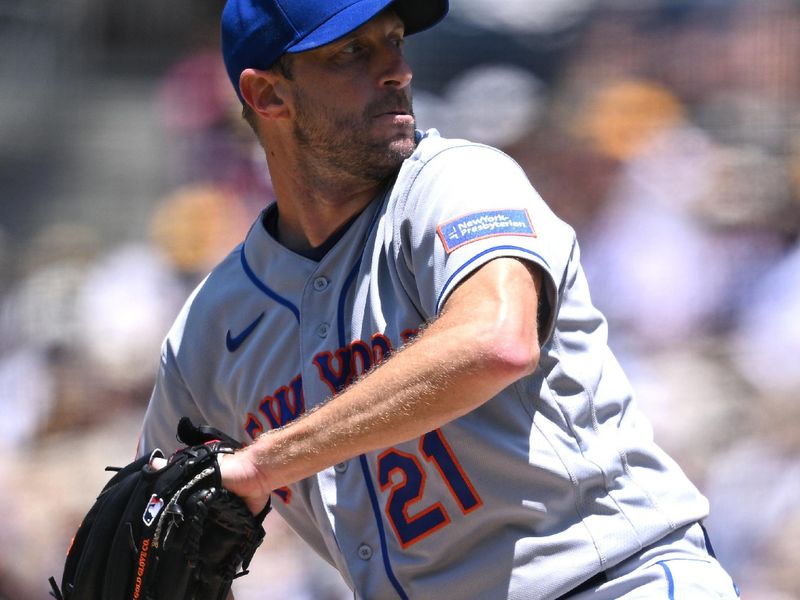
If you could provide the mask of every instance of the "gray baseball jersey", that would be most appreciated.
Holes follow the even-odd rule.
[[[496,257],[515,257],[538,265],[545,280],[541,359],[538,368],[472,412],[416,440],[357,457],[274,493],[273,503],[293,528],[344,576],[359,598],[380,598],[553,598],[687,523],[706,517],[707,503],[674,462],[653,443],[650,426],[636,408],[628,382],[607,346],[606,321],[591,303],[573,230],[553,214],[512,159],[495,149],[461,140],[446,140],[433,130],[421,135],[415,154],[405,161],[396,180],[364,210],[318,263],[278,245],[258,219],[243,243],[207,277],[191,297],[164,343],[160,371],[144,424],[139,453],[155,448],[173,449],[175,424],[183,414],[248,439],[295,419],[386,358],[440,312],[449,294],[465,277]]]

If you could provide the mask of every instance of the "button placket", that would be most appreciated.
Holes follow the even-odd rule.
[[[365,543],[358,546],[358,555],[360,559],[366,561],[370,560],[373,555],[373,551],[371,546]]]

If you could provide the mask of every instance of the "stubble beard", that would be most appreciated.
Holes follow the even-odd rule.
[[[385,97],[368,105],[361,115],[340,113],[328,107],[320,107],[310,102],[304,94],[298,90],[295,97],[297,112],[297,118],[294,124],[294,133],[299,146],[302,150],[305,165],[313,174],[326,179],[339,175],[371,182],[383,181],[397,172],[404,160],[411,156],[415,148],[415,123],[397,130],[394,134],[385,134],[380,139],[373,134],[374,116],[382,111],[401,107],[414,117],[409,94],[399,90],[393,91]]]

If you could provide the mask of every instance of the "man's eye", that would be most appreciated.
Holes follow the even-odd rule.
[[[357,54],[363,50],[363,46],[357,43],[353,43],[346,46],[340,51],[345,54]]]

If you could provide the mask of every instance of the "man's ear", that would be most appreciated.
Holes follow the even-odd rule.
[[[288,115],[288,110],[283,95],[283,86],[279,83],[280,76],[272,71],[249,68],[241,72],[239,84],[241,93],[244,100],[256,113],[265,118],[271,119],[282,118]]]

